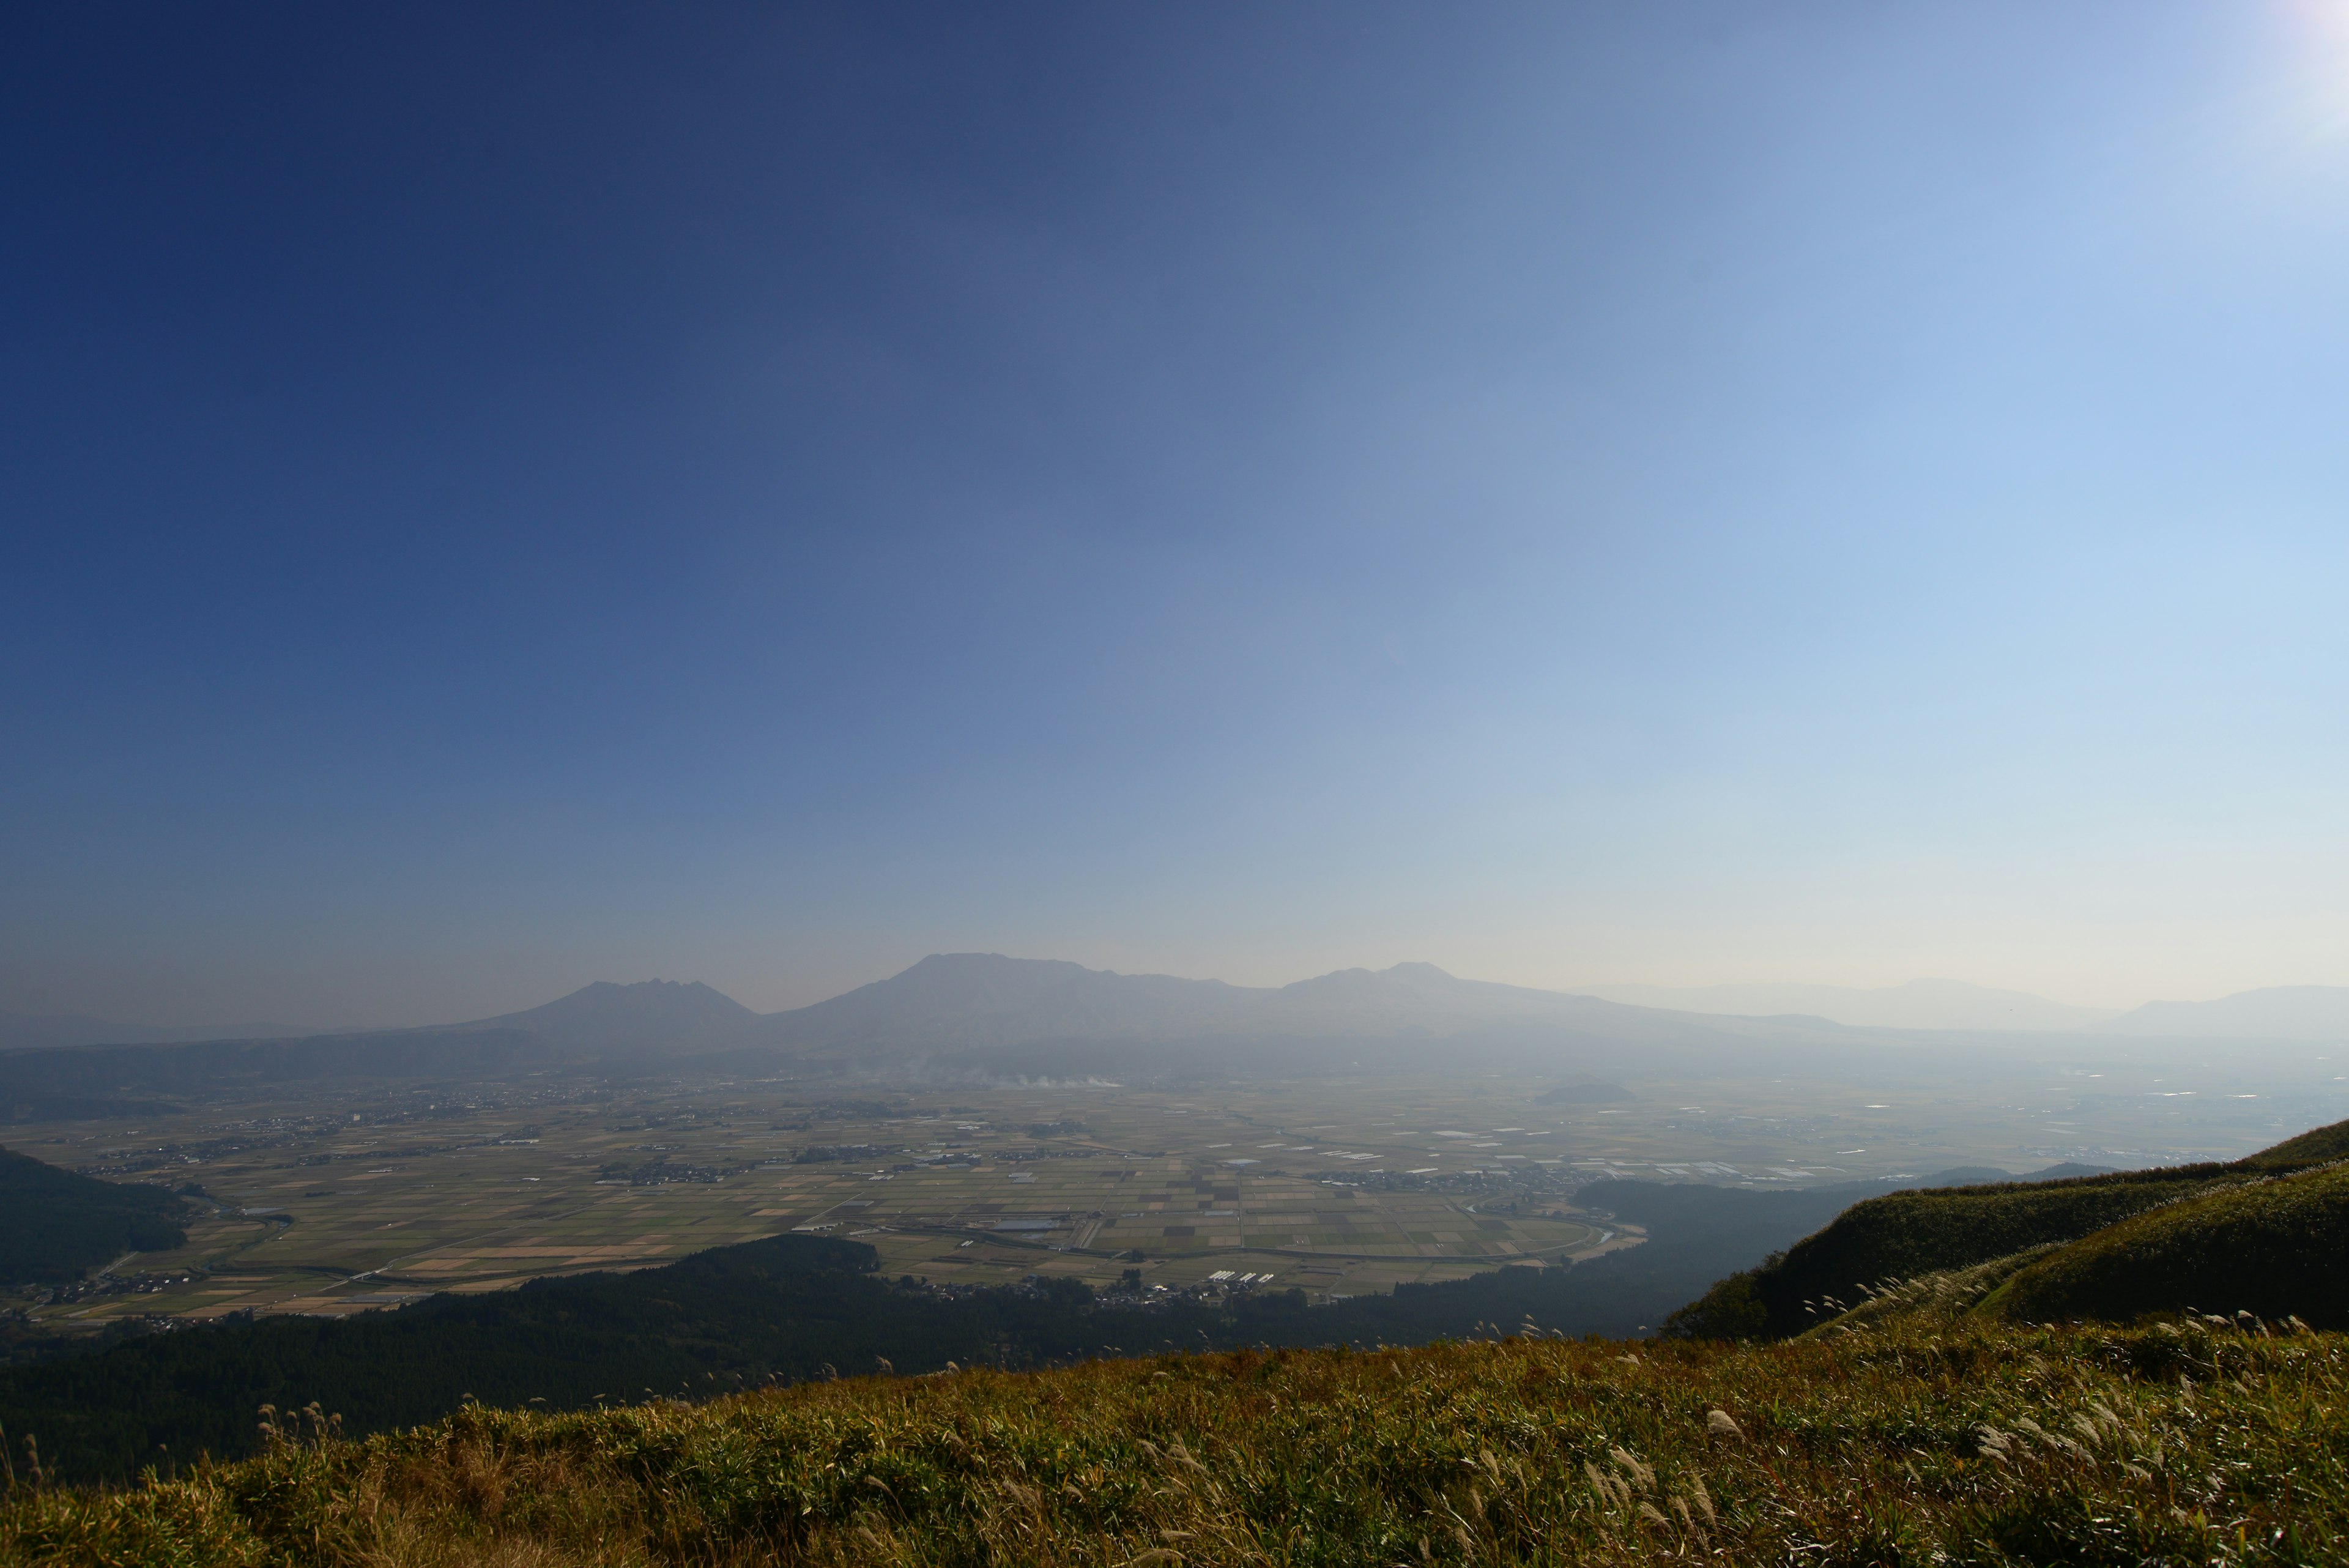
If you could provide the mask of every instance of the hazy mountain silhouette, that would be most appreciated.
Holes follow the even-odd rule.
[[[2050,1029],[2044,1011],[2021,1023],[2022,1003],[2058,1008],[2039,999],[1939,981],[1842,996],[1896,1000],[1923,1011],[1874,1012],[1879,1023],[1848,1024],[1783,1011],[1837,987],[1705,988],[1704,1000],[1779,1009],[1750,1014],[1701,1012],[1460,979],[1427,962],[1343,970],[1274,988],[1089,969],[1075,963],[962,952],[928,956],[902,972],[810,1006],[762,1016],[699,982],[596,982],[541,1006],[475,1022],[405,1030],[183,1042],[62,1044],[0,1053],[0,1120],[60,1114],[143,1115],[141,1096],[191,1092],[210,1084],[336,1077],[454,1077],[560,1068],[636,1071],[666,1064],[721,1071],[937,1075],[947,1078],[1112,1076],[1123,1081],[1479,1065],[1575,1078],[1656,1073],[1878,1069],[1967,1038],[1975,1051],[1992,1045],[1988,1030]],[[2209,1003],[2158,1003],[2104,1024],[2102,1034],[2329,1039],[2349,1032],[2349,988],[2299,987],[2251,992]],[[1963,1006],[1973,1022],[1938,1044],[1914,1033],[1934,1009]]]
[[[766,1016],[761,1037],[793,1045],[885,1044],[936,1047],[1080,1037],[1101,1038],[1204,1032],[1244,1011],[1250,991],[1219,982],[1156,975],[1123,975],[1063,961],[1013,959],[993,954],[932,954],[898,974],[811,1006]]]
[[[542,1006],[452,1027],[469,1030],[524,1029],[563,1050],[595,1054],[663,1051],[719,1046],[748,1037],[761,1016],[706,984],[655,980],[625,984],[599,981]]]
[[[1443,1037],[1482,1027],[1529,1023],[1588,1027],[1601,1023],[1639,1034],[1652,1027],[1658,1014],[1589,998],[1459,979],[1429,963],[1402,963],[1382,971],[1344,970],[1273,989],[1158,975],[1125,975],[1061,961],[967,953],[930,956],[900,974],[817,1004],[766,1017],[761,1033],[779,1044],[799,1046],[885,1044],[934,1050],[1060,1040],[1168,1040],[1209,1037]]]
[[[451,1027],[385,1033],[150,1044],[116,1044],[27,1049],[0,1054],[0,1118],[11,1121],[150,1115],[143,1096],[200,1092],[227,1085],[258,1087],[304,1081],[356,1077],[466,1079],[559,1065],[563,1054],[544,1039],[519,1029]]]
[[[1458,979],[1428,963],[1340,971],[1274,989],[1092,970],[1074,963],[965,953],[932,955],[898,974],[812,1006],[762,1016],[699,982],[596,982],[540,1007],[453,1025],[274,1041],[246,1038],[174,1044],[117,1044],[9,1053],[0,1062],[0,1106],[52,1105],[75,1096],[106,1098],[133,1115],[141,1092],[185,1093],[205,1083],[329,1076],[407,1078],[570,1067],[638,1069],[669,1062],[731,1071],[929,1072],[965,1076],[1195,1075],[1425,1065],[1431,1044],[1552,1072],[1619,1057],[1627,1051],[1719,1054],[1786,1029],[1749,1020],[1701,1020],[1580,997]]]
[[[1834,1026],[1692,1017],[1525,988],[1461,980],[1429,963],[1402,963],[1382,971],[1343,970],[1280,987],[1246,987],[1160,975],[1125,975],[1063,962],[965,952],[930,956],[904,972],[818,1004],[766,1017],[759,1031],[766,1047],[725,1053],[727,1065],[750,1070],[761,1059],[789,1071],[991,1078],[1082,1078],[1167,1082],[1274,1075],[1426,1070],[1444,1050],[1454,1066],[1473,1058],[1486,1069],[1592,1073],[1636,1053],[1651,1064],[1732,1060],[1761,1038],[1810,1034]]]
[[[1910,1029],[2057,1032],[2093,1026],[2116,1017],[2116,1011],[2064,1004],[2026,992],[1989,988],[1953,979],[1918,979],[1892,988],[1858,988],[1786,982],[1719,984],[1697,987],[1610,985],[1585,988],[1588,993],[1627,1004],[1701,1013],[1756,1016],[1808,1015],[1851,1026]]]
[[[225,1084],[254,1085],[331,1078],[466,1078],[599,1063],[635,1066],[657,1058],[709,1051],[746,1040],[761,1017],[706,985],[652,981],[626,985],[598,981],[538,1008],[472,1023],[398,1030],[279,1036],[242,1035],[193,1041],[65,1043],[0,1053],[0,1120],[42,1119],[53,1116],[140,1116],[152,1110],[140,1096],[192,1092]]]
[[[2305,1040],[2349,1041],[2349,986],[2284,986],[2247,991],[2208,1002],[2152,1002],[2097,1026],[2100,1033],[2133,1035],[2224,1039]]]

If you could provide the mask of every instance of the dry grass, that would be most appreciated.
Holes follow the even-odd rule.
[[[0,1555],[39,1563],[498,1565],[502,1568],[671,1563],[1164,1565],[1722,1562],[1726,1563],[2349,1563],[2349,1340],[2210,1323],[2098,1332],[1890,1319],[1827,1342],[1756,1345],[1568,1343],[1531,1337],[1401,1352],[1244,1354],[1093,1364],[1066,1371],[861,1380],[685,1406],[554,1416],[471,1408],[438,1426],[350,1444],[315,1430],[253,1460],[111,1493],[21,1488],[0,1511]]]

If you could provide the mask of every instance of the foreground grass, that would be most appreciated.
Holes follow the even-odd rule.
[[[18,1563],[240,1564],[1031,1563],[1080,1565],[1643,1563],[1679,1559],[1815,1564],[2349,1563],[2349,1339],[2196,1323],[2132,1330],[2027,1329],[1962,1321],[1887,1324],[1817,1342],[1746,1345],[1509,1340],[1407,1351],[1237,1354],[1092,1364],[1065,1371],[854,1380],[721,1400],[549,1417],[472,1407],[440,1424],[365,1441],[280,1439],[264,1457],[112,1493],[20,1487],[0,1509],[0,1555]]]

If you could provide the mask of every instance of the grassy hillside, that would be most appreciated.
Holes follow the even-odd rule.
[[[2293,1314],[2320,1328],[2349,1328],[2349,1166],[2337,1166],[2217,1191],[2134,1217],[2029,1262],[1983,1303],[1983,1309],[2022,1321],[2085,1318],[2128,1322],[2145,1314],[2189,1308],[2280,1318]]]
[[[2046,1243],[2075,1240],[2158,1204],[2201,1192],[2230,1176],[2223,1167],[2204,1167],[2032,1185],[2012,1184],[1900,1192],[1853,1206],[1830,1225],[1754,1270],[1723,1280],[1671,1321],[1671,1332],[1700,1337],[1783,1337],[1798,1334],[1858,1302],[1885,1281],[1969,1267]]]
[[[1099,1362],[1062,1371],[854,1380],[685,1405],[553,1416],[472,1407],[437,1425],[357,1443],[284,1433],[265,1456],[112,1493],[19,1488],[0,1507],[0,1559],[33,1564],[600,1564],[730,1563],[1382,1564],[1719,1562],[1875,1564],[2339,1563],[2349,1546],[2349,1341],[2212,1329],[2083,1332],[1987,1325],[1790,1345],[1613,1344],[1525,1338],[1407,1351],[1229,1354]]]
[[[67,1281],[130,1251],[161,1250],[183,1244],[186,1236],[181,1222],[187,1202],[159,1187],[99,1180],[59,1168],[32,1158],[0,1147],[0,1285],[12,1286]]]
[[[1893,1282],[1968,1269],[2049,1244],[2075,1242],[2164,1206],[2256,1183],[2334,1157],[2324,1151],[2349,1143],[2349,1122],[2311,1132],[2241,1161],[2127,1172],[2048,1182],[2011,1183],[1900,1192],[1855,1204],[1828,1226],[1758,1267],[1719,1280],[1702,1297],[1673,1314],[1668,1327],[1679,1336],[1732,1338],[1792,1336],[1824,1323]]]
[[[2349,1158],[2349,1120],[2313,1129],[2253,1156],[2240,1163],[2249,1167],[2279,1169],[2304,1167]]]

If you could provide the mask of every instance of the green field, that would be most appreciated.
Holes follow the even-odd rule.
[[[121,1260],[106,1283],[37,1306],[39,1320],[83,1328],[137,1313],[201,1319],[244,1310],[343,1314],[445,1291],[498,1289],[537,1275],[651,1265],[703,1248],[792,1230],[857,1238],[879,1250],[885,1272],[946,1285],[1068,1275],[1102,1285],[1136,1268],[1146,1284],[1212,1288],[1235,1276],[1323,1298],[1451,1277],[1515,1261],[1557,1262],[1639,1239],[1575,1206],[1576,1189],[1602,1175],[1794,1187],[1993,1162],[2015,1170],[2064,1157],[2127,1163],[2240,1154],[2280,1135],[2272,1098],[2181,1099],[2142,1085],[2056,1075],[1998,1086],[1901,1080],[1829,1086],[1799,1080],[1639,1085],[1640,1099],[1623,1106],[1543,1105],[1556,1080],[1321,1080],[1164,1093],[1109,1087],[889,1092],[740,1081],[595,1083],[547,1075],[496,1086],[332,1085],[297,1099],[212,1101],[149,1122],[58,1124],[19,1131],[10,1145],[51,1162],[119,1179],[199,1183],[219,1210],[193,1223],[185,1250]]]

